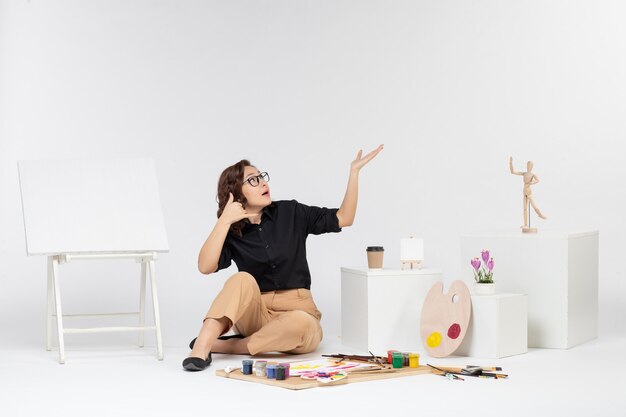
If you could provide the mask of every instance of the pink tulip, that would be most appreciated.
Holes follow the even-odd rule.
[[[477,272],[481,265],[481,261],[478,258],[474,258],[471,260],[471,264],[473,268],[474,268]]]
[[[483,250],[482,252],[481,250],[482,258],[482,259],[485,264],[489,261],[490,257],[490,254],[488,250]]]
[[[494,261],[492,257],[487,263],[487,267],[491,273],[492,269],[493,271],[494,265]]]

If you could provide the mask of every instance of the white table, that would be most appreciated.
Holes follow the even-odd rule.
[[[442,280],[442,271],[437,269],[405,270],[388,269],[370,270],[366,267],[341,267],[341,277],[342,343],[365,352],[371,351],[377,355],[386,355],[387,350],[392,349],[404,351],[424,351],[420,336],[420,319],[423,302],[432,285]]]
[[[598,331],[598,231],[576,232],[540,231],[535,234],[524,234],[517,230],[496,232],[482,232],[465,235],[461,239],[462,271],[467,271],[466,281],[470,286],[473,281],[470,263],[470,258],[479,257],[482,249],[489,249],[495,261],[494,278],[497,293],[519,293],[528,295],[528,346],[542,348],[569,348],[597,337]]]

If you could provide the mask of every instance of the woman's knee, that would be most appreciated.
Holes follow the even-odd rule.
[[[297,338],[308,343],[318,338],[317,344],[321,338],[321,327],[319,321],[314,317],[303,311],[295,310],[284,314],[281,318],[285,326],[286,337]]]
[[[319,321],[315,318],[306,312],[298,311],[297,314],[298,319],[293,321],[292,325],[290,327],[292,330],[292,337],[298,338],[299,342],[296,347],[288,352],[294,354],[303,354],[313,352],[317,349],[322,339],[323,335],[322,329]]]
[[[225,287],[234,285],[254,288],[258,289],[258,285],[254,277],[250,274],[242,271],[243,272],[238,272],[233,275],[229,278],[227,280],[224,285]]]

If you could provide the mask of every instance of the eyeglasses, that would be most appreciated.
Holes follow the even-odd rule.
[[[246,179],[242,184],[242,185],[246,185],[244,184],[247,183],[251,186],[254,187],[258,186],[261,180],[266,181],[264,182],[269,182],[270,178],[268,173],[267,172],[263,172],[256,176],[252,176]]]

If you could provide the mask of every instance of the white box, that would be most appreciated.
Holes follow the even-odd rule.
[[[442,271],[434,269],[395,270],[391,269],[371,270],[365,267],[348,268],[341,267],[342,344],[356,348],[363,352],[371,351],[378,355],[386,355],[387,350],[394,349],[405,351],[423,351],[420,335],[420,319],[422,306],[427,293],[435,283],[442,280]]]
[[[540,231],[535,234],[524,234],[520,231],[475,233],[461,237],[462,272],[468,283],[472,282],[473,276],[470,264],[471,258],[480,257],[480,250],[489,249],[495,262],[494,277],[496,292],[528,294],[528,346],[542,348],[569,348],[597,337],[598,331],[598,243],[599,235],[597,231],[578,233]]]
[[[479,295],[472,295],[472,313],[469,327],[462,344],[454,355],[463,355],[480,358],[499,358],[527,353],[527,296],[520,294],[496,294],[483,296]]]

